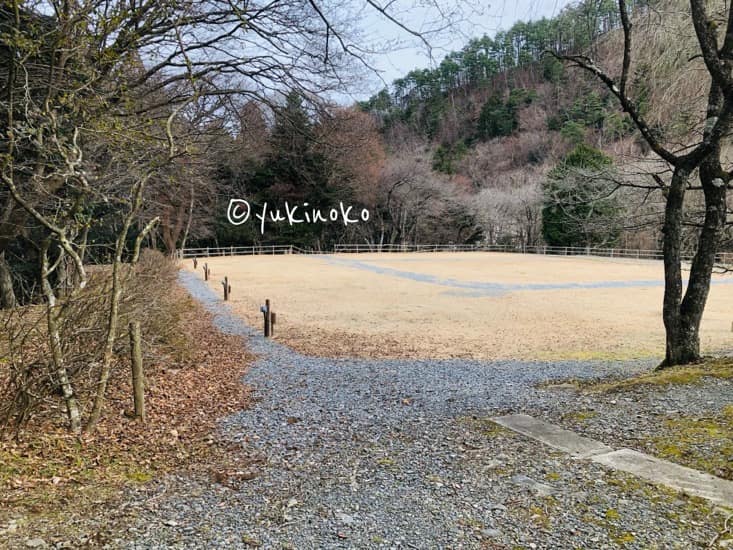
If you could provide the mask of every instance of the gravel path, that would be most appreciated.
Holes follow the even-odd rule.
[[[137,522],[117,545],[130,548],[545,548],[687,548],[707,545],[725,518],[703,504],[642,483],[632,477],[557,453],[535,442],[499,428],[486,417],[513,412],[555,416],[578,405],[572,392],[536,388],[535,384],[546,380],[633,374],[651,365],[595,362],[538,362],[504,361],[486,363],[462,360],[350,360],[307,357],[261,337],[231,313],[204,283],[191,273],[181,273],[181,283],[214,314],[221,330],[244,336],[250,350],[259,356],[244,380],[255,388],[256,403],[251,408],[222,421],[222,436],[242,446],[242,452],[264,459],[255,477],[229,488],[205,478],[173,476],[150,484],[131,498],[146,502]]]
[[[653,279],[635,280],[613,280],[586,282],[541,283],[502,283],[479,281],[468,281],[442,277],[415,271],[406,271],[377,264],[373,261],[367,262],[351,259],[340,258],[332,255],[319,256],[326,260],[329,264],[347,266],[351,268],[389,276],[437,285],[470,292],[473,297],[495,296],[516,291],[532,291],[590,289],[645,288],[664,287],[664,281],[661,277]],[[733,284],[733,277],[724,279],[714,279],[711,283],[715,285],[721,284],[726,285]]]

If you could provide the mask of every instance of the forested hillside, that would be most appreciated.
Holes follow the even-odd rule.
[[[470,40],[460,51],[450,53],[432,69],[414,69],[374,96],[351,108],[310,109],[308,98],[291,96],[271,113],[249,105],[233,150],[216,166],[220,178],[219,223],[215,230],[194,235],[197,244],[228,245],[261,242],[294,243],[305,247],[326,248],[336,242],[403,243],[496,243],[522,245],[605,246],[657,249],[660,243],[661,195],[647,188],[666,175],[612,94],[592,76],[560,61],[550,53],[590,55],[602,67],[619,70],[623,48],[618,7],[613,1],[585,0],[565,8],[556,18],[517,23],[507,30]],[[628,2],[629,15],[640,30],[634,46],[634,63],[629,89],[644,116],[664,139],[681,146],[694,140],[704,116],[702,96],[707,84],[701,74],[695,39],[685,2]],[[329,208],[341,200],[370,208],[371,223],[351,226],[270,226],[263,235],[255,226],[232,227],[221,215],[223,199],[238,194],[256,202],[301,201]]]
[[[588,548],[729,546],[733,439],[730,358],[707,360],[709,353],[729,355],[733,301],[733,215],[733,6],[722,0],[569,0],[555,18],[520,22],[493,34],[455,42],[467,19],[485,7],[483,0],[82,0],[0,0],[0,548],[155,547],[334,547]],[[448,39],[454,51],[387,84],[376,72],[389,46],[433,52]],[[654,250],[633,260],[590,257],[618,247]],[[568,444],[545,445],[547,432],[571,430]],[[580,437],[594,462],[573,459]],[[447,245],[413,254],[415,244]]]
[[[508,31],[470,41],[462,50],[449,54],[434,70],[414,70],[360,106],[379,121],[391,164],[422,155],[430,165],[435,179],[447,178],[446,194],[463,196],[465,214],[475,226],[469,237],[494,243],[659,248],[661,209],[657,195],[631,187],[639,183],[645,188],[665,171],[655,163],[646,145],[609,90],[593,76],[561,62],[549,52],[588,54],[603,68],[620,68],[623,46],[616,2],[585,1],[565,9],[557,18],[516,24]],[[681,15],[687,7],[681,2],[635,2],[628,5],[631,18],[649,31],[636,39],[633,55],[636,61],[629,86],[642,114],[655,124],[654,131],[680,145],[693,140],[705,113],[699,97],[707,85],[696,64],[694,31]],[[398,239],[425,239],[425,216],[415,212],[413,233],[398,235]]]

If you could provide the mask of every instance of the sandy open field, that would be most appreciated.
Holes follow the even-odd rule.
[[[663,357],[664,335],[661,314],[663,269],[659,261],[468,252],[464,253],[348,254],[327,256],[246,256],[199,259],[198,275],[203,276],[201,266],[207,261],[212,271],[210,286],[220,294],[222,277],[228,276],[232,287],[231,306],[253,326],[262,327],[261,304],[269,297],[277,314],[276,339],[308,354],[333,356],[504,359],[617,359]],[[733,349],[733,276],[716,275],[702,326],[703,352],[710,353]],[[183,261],[184,268],[192,270],[192,260]]]

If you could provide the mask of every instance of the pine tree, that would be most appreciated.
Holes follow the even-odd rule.
[[[611,184],[609,177],[613,171],[612,160],[601,152],[584,144],[578,144],[549,174],[543,190],[545,195],[542,216],[542,233],[547,244],[551,246],[574,247],[595,246],[613,244],[619,236],[622,211],[620,204],[610,192]]]

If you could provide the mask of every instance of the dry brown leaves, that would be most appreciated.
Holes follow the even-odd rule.
[[[447,345],[448,339],[444,336],[441,341],[432,341],[427,337],[421,340],[412,340],[409,334],[389,336],[383,334],[373,335],[348,331],[325,330],[314,327],[303,328],[299,326],[291,326],[275,334],[275,339],[297,351],[305,355],[330,358],[410,359],[418,357],[441,358],[460,358],[471,359],[475,358],[475,350],[470,348],[461,351],[460,339],[456,338],[454,345]]]
[[[33,425],[20,441],[0,441],[0,527],[9,519],[24,515],[47,515],[59,512],[60,508],[80,510],[114,500],[125,485],[143,482],[167,472],[184,468],[218,468],[223,472],[230,471],[236,462],[229,459],[224,445],[217,441],[215,429],[220,418],[247,407],[250,393],[241,380],[251,359],[240,338],[224,335],[213,327],[211,317],[199,304],[192,302],[185,316],[183,329],[189,347],[185,362],[156,354],[156,362],[145,365],[147,422],[143,424],[131,418],[132,394],[129,365],[122,357],[111,383],[105,415],[94,434],[77,438],[68,434],[57,414]],[[182,301],[188,297],[182,289],[176,289]]]

